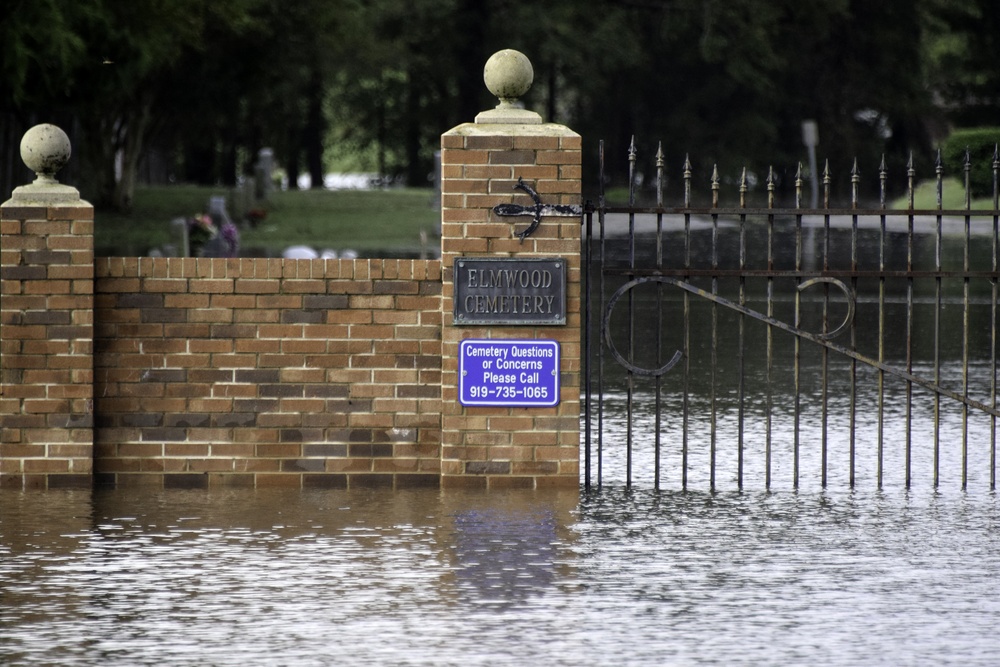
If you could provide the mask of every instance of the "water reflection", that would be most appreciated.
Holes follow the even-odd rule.
[[[942,631],[936,620],[948,624],[971,615],[985,603],[984,615],[995,619],[998,609],[988,598],[997,585],[986,581],[984,570],[996,567],[993,500],[987,500],[984,514],[950,498],[851,494],[786,495],[623,494],[605,491],[592,499],[600,518],[590,526],[599,533],[606,561],[625,565],[604,572],[604,587],[631,600],[661,620],[660,629],[677,645],[679,661],[786,664],[920,664],[933,655],[932,662],[959,663],[963,647],[982,646],[981,633],[988,632],[979,618],[972,625],[952,628],[961,638]],[[990,658],[974,649],[965,657],[984,665]],[[656,503],[659,520],[649,524],[650,505]],[[650,531],[661,531],[659,538],[650,538]]]
[[[492,499],[477,495],[422,493],[165,493],[103,490],[88,494],[4,494],[0,522],[0,588],[3,592],[0,662],[19,664],[235,664],[275,655],[275,664],[393,664],[424,632],[425,614],[452,616],[456,607],[504,609],[545,593],[554,583],[558,545],[567,543],[569,511],[576,505],[577,493],[531,494]],[[346,651],[364,649],[340,661],[325,654],[331,643]],[[382,633],[395,637],[392,642],[371,642]]]
[[[456,577],[459,588],[470,599],[506,606],[522,601],[534,593],[542,593],[551,586],[554,580],[555,547],[557,543],[555,518],[551,509],[538,507],[533,511],[515,511],[485,507],[481,509],[463,510],[454,515]]]
[[[281,665],[769,664],[992,664],[1000,612],[1000,516],[995,495],[948,493],[657,493],[607,489],[600,493],[514,493],[214,491],[0,493],[0,663],[15,665]]]

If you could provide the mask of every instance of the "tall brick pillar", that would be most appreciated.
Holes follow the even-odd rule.
[[[0,487],[50,488],[91,485],[93,438],[92,428],[93,378],[93,207],[81,199],[76,189],[56,182],[54,175],[70,157],[70,145],[66,134],[53,125],[39,125],[27,131],[21,143],[21,158],[39,177],[31,184],[14,189],[12,198],[0,206]]]
[[[511,488],[576,487],[579,482],[580,385],[581,354],[580,269],[580,217],[570,209],[581,204],[581,136],[560,124],[543,123],[539,114],[522,109],[515,101],[531,86],[531,64],[522,54],[509,50],[496,53],[486,65],[484,77],[488,88],[502,100],[498,108],[478,114],[475,122],[461,125],[442,135],[442,266],[443,270],[442,391],[442,487]],[[467,405],[460,402],[459,370],[462,340],[540,340],[560,351],[558,405],[548,406]],[[518,308],[549,297],[525,297],[516,285],[510,294],[502,284],[483,290],[483,272],[465,279],[469,284],[460,286],[477,292],[467,304],[463,293],[456,297],[456,261],[494,259],[499,270],[507,272],[519,260],[537,261],[560,260],[565,268],[565,320],[558,324],[499,323]],[[468,325],[456,318],[456,304],[460,300],[459,308],[478,308],[490,322]],[[501,204],[519,205],[524,215],[501,215],[494,207]],[[523,395],[524,387],[516,381],[491,389]],[[529,236],[517,236],[533,223],[532,210],[540,210],[540,223]]]

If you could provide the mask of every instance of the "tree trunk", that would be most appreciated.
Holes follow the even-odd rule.
[[[487,94],[483,81],[482,70],[487,58],[486,46],[489,41],[486,34],[491,18],[491,3],[480,0],[462,0],[459,9],[455,15],[458,19],[455,32],[453,36],[457,43],[455,49],[457,61],[465,65],[458,69],[456,104],[459,122],[471,121],[477,113],[490,107],[482,105],[482,101]],[[492,97],[492,104],[496,104],[496,99]]]
[[[81,168],[80,189],[82,195],[96,206],[112,206],[114,199],[115,177],[115,144],[112,126],[101,117],[95,117],[86,113],[80,116],[81,138],[79,150],[74,147],[74,155],[80,155]]]
[[[288,182],[288,187],[293,190],[297,188],[301,169],[300,154],[301,135],[297,128],[289,131],[289,149],[286,167]]]
[[[139,164],[145,144],[145,140],[151,118],[151,104],[147,101],[140,105],[138,111],[127,124],[121,147],[122,160],[120,177],[115,185],[112,204],[115,210],[127,213],[132,208]]]
[[[554,123],[557,122],[557,79],[555,62],[550,64],[547,80],[547,116],[546,121]]]
[[[307,162],[307,166],[311,179],[311,188],[320,189],[324,187],[323,140],[326,128],[326,122],[323,110],[323,89],[322,76],[318,66],[314,66],[310,74],[310,80],[307,88],[308,108],[306,123],[303,136]]]
[[[410,79],[409,84],[406,89],[406,127],[405,136],[406,182],[409,187],[418,187],[427,183],[426,170],[420,160],[421,120],[419,116],[419,94],[417,85],[413,81],[413,75],[412,70],[409,75]]]

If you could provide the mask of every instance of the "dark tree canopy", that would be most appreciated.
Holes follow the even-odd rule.
[[[721,173],[735,175],[743,165],[761,172],[772,166],[786,178],[805,157],[800,125],[805,118],[818,121],[821,154],[842,174],[856,157],[862,170],[875,171],[883,153],[898,174],[911,151],[922,161],[952,125],[995,124],[1000,104],[1000,8],[991,0],[828,0],[819,4],[788,0],[553,0],[542,5],[505,0],[152,0],[145,2],[11,0],[0,11],[0,64],[6,87],[0,99],[1,184],[10,188],[19,133],[35,122],[56,121],[73,134],[81,188],[95,203],[128,208],[137,178],[154,176],[153,161],[176,180],[230,184],[251,170],[257,150],[268,145],[291,178],[308,172],[316,185],[331,167],[347,164],[425,185],[441,133],[494,105],[482,82],[482,64],[498,48],[517,48],[533,61],[536,81],[525,102],[549,120],[569,125],[585,137],[586,161],[592,161],[598,139],[606,140],[610,166],[619,178],[629,140],[635,135],[648,169],[659,141],[676,175],[687,153],[703,179],[717,162]]]

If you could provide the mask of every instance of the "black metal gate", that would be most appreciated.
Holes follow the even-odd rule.
[[[965,206],[943,207],[946,182],[939,153],[933,180],[937,207],[914,208],[916,176],[911,157],[906,176],[907,202],[899,208],[886,201],[888,175],[884,160],[879,170],[878,203],[866,208],[860,203],[860,171],[852,170],[850,206],[832,208],[829,166],[822,175],[822,201],[803,208],[803,166],[794,175],[794,205],[778,206],[775,171],[760,179],[767,193],[756,208],[747,203],[756,176],[745,169],[732,186],[738,206],[720,206],[723,183],[715,170],[702,204],[693,203],[693,173],[688,159],[681,170],[682,202],[678,207],[664,204],[666,172],[661,149],[656,156],[655,188],[645,191],[651,205],[640,206],[635,143],[629,150],[628,205],[609,205],[604,188],[604,145],[600,147],[601,190],[596,204],[588,201],[584,217],[584,469],[587,488],[612,479],[631,487],[634,477],[651,475],[654,487],[704,485],[716,490],[723,472],[741,490],[751,472],[762,477],[755,485],[768,489],[779,479],[795,488],[808,477],[824,487],[837,478],[852,486],[868,479],[880,489],[891,479],[909,488],[915,478],[936,486],[943,480],[996,487],[998,224],[1000,217],[1000,156],[994,154],[992,208],[974,208],[969,193],[970,158],[965,159]],[[637,456],[652,458],[651,467],[634,464]]]

